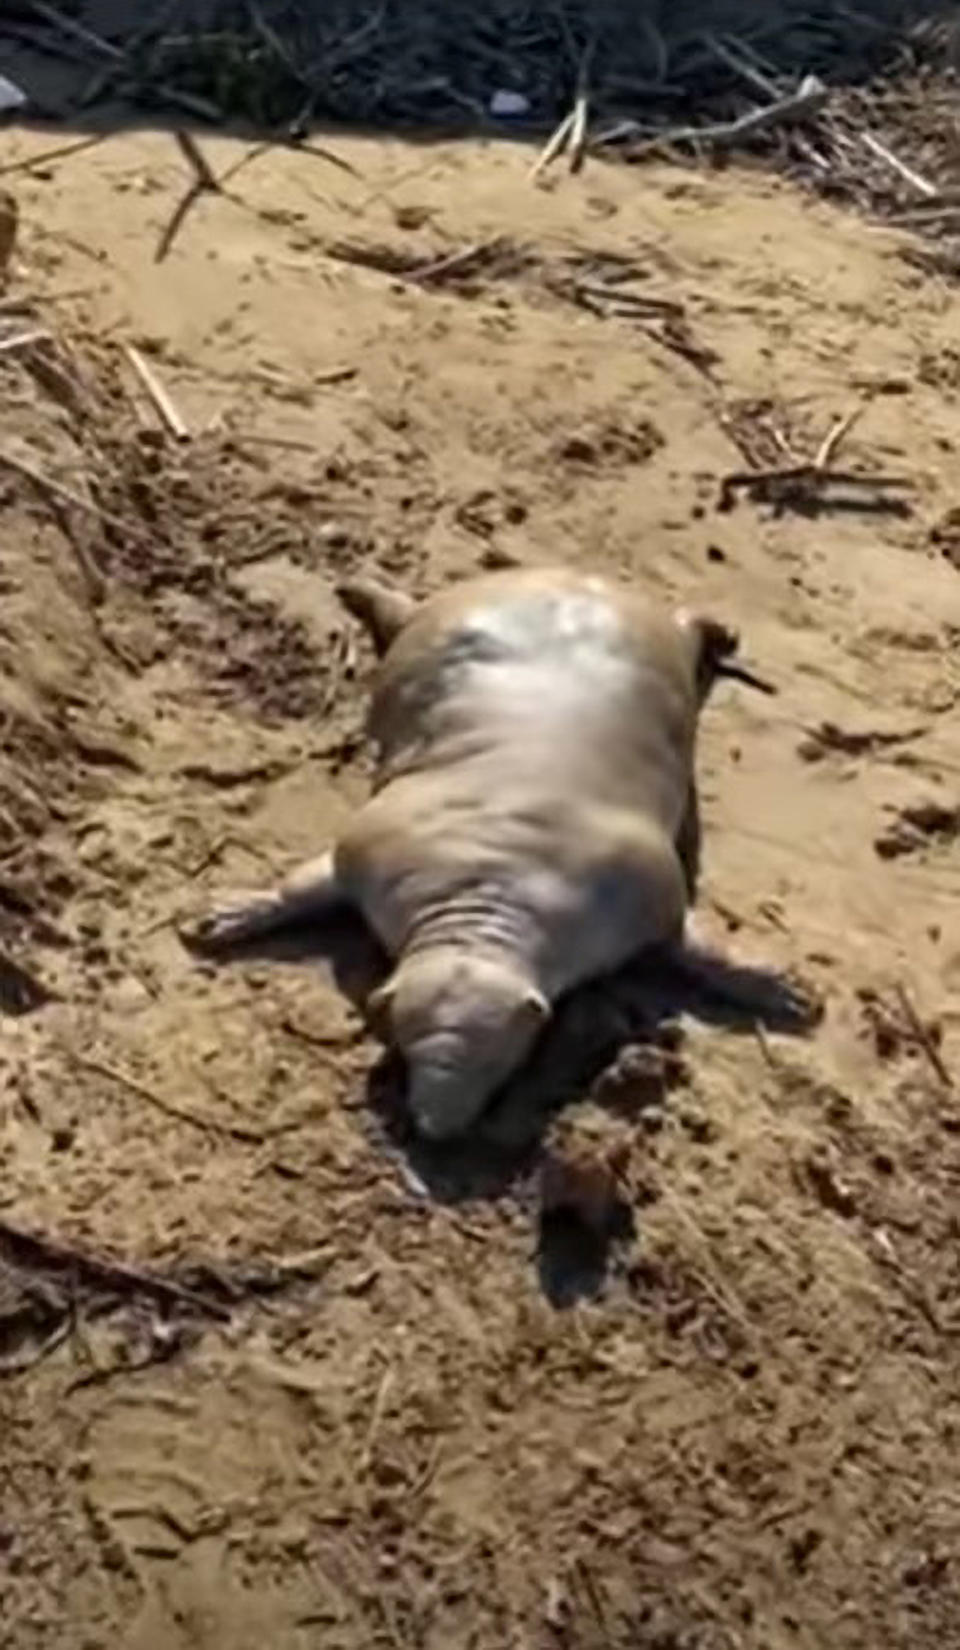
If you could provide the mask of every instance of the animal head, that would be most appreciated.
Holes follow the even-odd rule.
[[[404,1055],[408,1073],[408,1103],[417,1130],[432,1140],[448,1139],[466,1131],[478,1118],[506,1078],[521,1065],[551,1013],[549,1003],[522,973],[506,962],[443,945],[406,957],[389,980],[367,1002],[368,1017],[377,1035]]]
[[[705,615],[697,615],[681,612],[676,616],[681,629],[692,640],[694,651],[694,665],[698,699],[702,706],[718,678],[723,677],[737,679],[768,695],[775,695],[778,689],[736,660],[740,642],[739,634],[719,621]]]

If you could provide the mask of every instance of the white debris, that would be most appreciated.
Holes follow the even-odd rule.
[[[13,82],[0,75],[0,113],[10,112],[25,105],[27,101],[27,94]]]
[[[530,112],[530,100],[523,93],[509,89],[498,89],[491,96],[489,107],[490,112],[493,116],[507,118],[524,116]]]

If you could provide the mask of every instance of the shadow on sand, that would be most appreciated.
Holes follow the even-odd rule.
[[[447,1205],[499,1198],[510,1188],[536,1203],[539,1281],[548,1299],[558,1306],[601,1292],[613,1252],[634,1233],[634,1209],[620,1194],[611,1195],[603,1222],[584,1221],[573,1205],[546,1205],[532,1190],[535,1171],[544,1163],[544,1137],[553,1118],[587,1094],[604,1109],[640,1126],[682,1074],[682,1015],[735,1033],[755,1035],[757,1027],[797,1036],[807,1034],[814,1023],[788,982],[773,972],[710,956],[696,978],[671,959],[649,956],[573,992],[557,1005],[551,1024],[527,1065],[508,1085],[472,1132],[453,1143],[438,1145],[424,1141],[414,1130],[405,1104],[403,1064],[397,1055],[386,1051],[370,1071],[366,1086],[367,1113],[380,1142],[401,1165],[405,1180],[415,1193]],[[346,914],[317,927],[291,928],[277,937],[212,955],[196,946],[196,953],[220,966],[251,960],[293,964],[320,964],[363,1017],[367,998],[388,972],[387,958],[360,919]]]

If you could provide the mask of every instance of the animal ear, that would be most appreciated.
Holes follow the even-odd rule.
[[[723,662],[731,659],[738,653],[740,641],[738,632],[709,616],[699,615],[694,622],[699,636],[700,654],[700,669],[708,676],[712,676]]]
[[[681,627],[689,631],[696,640],[695,667],[698,691],[702,701],[707,697],[715,681],[721,677],[738,680],[767,695],[775,695],[777,690],[773,685],[737,660],[740,638],[737,631],[708,616],[682,613],[678,616]]]
[[[395,993],[395,988],[392,980],[388,980],[369,995],[364,1006],[365,1017],[370,1028],[379,1039],[388,1042],[391,1032],[392,1005]]]
[[[520,1013],[530,1023],[536,1026],[543,1026],[550,1018],[552,1013],[551,1006],[547,998],[538,990],[530,987],[525,993],[520,1005]]]

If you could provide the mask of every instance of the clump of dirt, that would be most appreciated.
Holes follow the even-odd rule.
[[[893,824],[877,836],[874,846],[877,853],[883,860],[918,854],[931,847],[947,846],[960,835],[960,805],[945,804],[933,798],[924,801],[907,805],[900,810]]]

